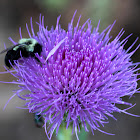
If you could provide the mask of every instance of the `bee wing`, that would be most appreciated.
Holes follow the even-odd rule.
[[[0,54],[4,53],[14,48],[16,46],[12,46],[0,52]]]
[[[0,54],[4,53],[12,49],[17,46],[20,46],[18,47],[23,46],[25,45],[23,44],[19,44],[12,46],[0,52]]]

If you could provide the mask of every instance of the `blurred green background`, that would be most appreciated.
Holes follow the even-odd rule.
[[[39,20],[40,13],[45,16],[45,24],[50,30],[51,26],[56,26],[56,19],[61,13],[61,18],[60,23],[63,29],[67,29],[67,26],[71,19],[75,10],[78,10],[74,22],[75,25],[77,21],[80,14],[82,17],[80,23],[81,26],[88,18],[91,18],[93,26],[97,26],[98,21],[101,20],[100,25],[100,31],[101,31],[110,24],[117,20],[117,21],[111,33],[114,38],[123,27],[126,31],[123,37],[125,37],[131,33],[133,34],[126,46],[127,49],[137,37],[140,37],[140,28],[139,24],[140,20],[140,0],[22,0],[0,0],[0,51],[4,50],[4,42],[8,48],[11,44],[7,37],[12,37],[15,41],[19,41],[19,26],[22,30],[23,37],[28,37],[25,24],[30,22],[30,17],[32,17],[35,31],[38,31],[38,27],[36,24]],[[21,110],[16,108],[16,106],[21,106],[25,103],[17,98],[12,99],[4,111],[3,112],[3,108],[5,104],[12,94],[12,90],[16,89],[18,87],[16,85],[4,84],[0,84],[0,140],[48,140],[43,129],[36,128],[34,124],[33,114],[29,114],[27,110]],[[115,121],[109,118],[110,123],[105,125],[105,129],[104,127],[103,130],[117,134],[114,136],[109,136],[96,131],[94,137],[89,131],[87,140],[126,140],[140,140],[140,118],[137,118],[123,114],[113,113],[119,121]],[[136,107],[132,108],[129,112],[140,115],[140,95],[136,94],[135,96],[129,100],[133,103],[137,103]],[[0,81],[11,81],[15,79],[9,74],[4,74],[0,76]],[[133,55],[132,60],[136,62],[140,61],[140,49]],[[0,71],[5,71],[3,67],[4,63],[4,53],[0,57]],[[140,41],[138,41],[134,48],[137,46]],[[56,139],[54,134],[52,139]],[[73,139],[77,139],[74,136]]]

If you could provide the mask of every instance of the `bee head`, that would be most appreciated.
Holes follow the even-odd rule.
[[[35,39],[31,38],[23,38],[19,40],[19,44],[23,45],[23,47],[25,47],[27,51],[32,52],[34,51],[34,48],[37,43],[38,43]]]

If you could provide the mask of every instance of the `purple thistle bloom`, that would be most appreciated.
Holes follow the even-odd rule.
[[[108,123],[108,117],[116,118],[111,114],[114,112],[125,113],[134,116],[136,116],[125,111],[134,106],[130,103],[123,101],[121,97],[127,96],[131,96],[135,93],[139,93],[137,86],[137,73],[139,63],[133,63],[130,58],[138,48],[139,46],[133,51],[129,53],[128,52],[133,46],[137,40],[126,50],[123,49],[130,36],[120,41],[121,36],[125,33],[122,29],[113,41],[110,41],[109,34],[114,24],[113,24],[100,33],[98,32],[99,24],[98,24],[97,28],[92,29],[92,27],[90,19],[85,22],[86,23],[79,27],[80,17],[75,27],[73,27],[74,14],[67,31],[60,27],[59,22],[60,17],[58,17],[56,27],[49,30],[44,27],[44,17],[40,17],[39,32],[35,35],[32,24],[32,19],[31,22],[31,33],[30,33],[27,25],[27,30],[30,37],[35,39],[43,46],[43,50],[40,56],[36,55],[40,62],[37,61],[33,58],[22,58],[16,61],[13,67],[15,69],[14,73],[9,71],[12,74],[18,79],[10,83],[18,84],[20,88],[10,99],[16,95],[26,101],[25,105],[29,111],[28,112],[41,114],[44,118],[45,124],[44,123],[45,132],[50,140],[55,129],[57,135],[60,125],[64,122],[67,128],[71,126],[75,132],[78,140],[77,132],[81,126],[85,128],[85,131],[88,131],[87,124],[90,126],[92,132],[98,130],[104,133],[112,135],[101,130],[99,126],[104,126],[104,123]],[[128,105],[128,108],[122,110],[115,106],[118,104]],[[45,128],[48,121],[49,123],[49,128]],[[27,95],[23,91],[28,91]],[[14,45],[18,43],[13,41]],[[87,24],[88,28],[84,28]],[[22,39],[21,32],[20,35]]]

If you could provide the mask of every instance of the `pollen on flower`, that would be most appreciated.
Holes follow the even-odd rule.
[[[59,24],[60,17],[58,17],[56,27],[49,30],[44,27],[44,17],[40,17],[39,30],[36,36],[33,29],[32,20],[31,21],[31,33],[30,33],[27,25],[27,29],[30,37],[36,39],[42,46],[42,51],[41,55],[35,54],[39,61],[36,61],[33,57],[26,58],[22,58],[16,61],[14,66],[15,72],[10,74],[13,74],[18,80],[13,84],[19,84],[20,89],[14,94],[26,101],[25,105],[29,112],[34,113],[38,112],[44,117],[45,125],[44,123],[45,132],[50,140],[55,129],[57,135],[60,125],[64,122],[67,128],[72,126],[73,130],[75,132],[78,140],[77,132],[81,126],[85,128],[85,131],[88,131],[87,124],[90,126],[92,132],[98,130],[104,133],[112,135],[112,134],[105,132],[100,129],[109,117],[115,118],[112,113],[115,112],[128,114],[134,116],[138,116],[129,113],[125,111],[134,106],[130,103],[123,101],[121,97],[127,96],[131,96],[135,93],[139,93],[137,86],[137,80],[138,73],[136,73],[139,69],[137,67],[140,63],[133,63],[130,58],[139,47],[139,46],[133,51],[129,53],[130,50],[137,40],[126,50],[123,49],[130,36],[120,41],[120,39],[124,33],[122,29],[112,42],[109,35],[114,23],[106,28],[106,29],[99,34],[99,25],[95,28],[93,30],[90,19],[85,22],[86,23],[79,27],[80,17],[75,27],[73,27],[73,22],[76,11],[67,29],[67,31],[61,28]],[[130,106],[126,109],[122,110],[117,107],[116,104],[124,104]],[[50,126],[47,130],[46,125],[48,121]],[[25,94],[24,91],[28,91],[28,94]],[[89,27],[85,28],[86,24]],[[20,35],[22,39],[21,32]]]

